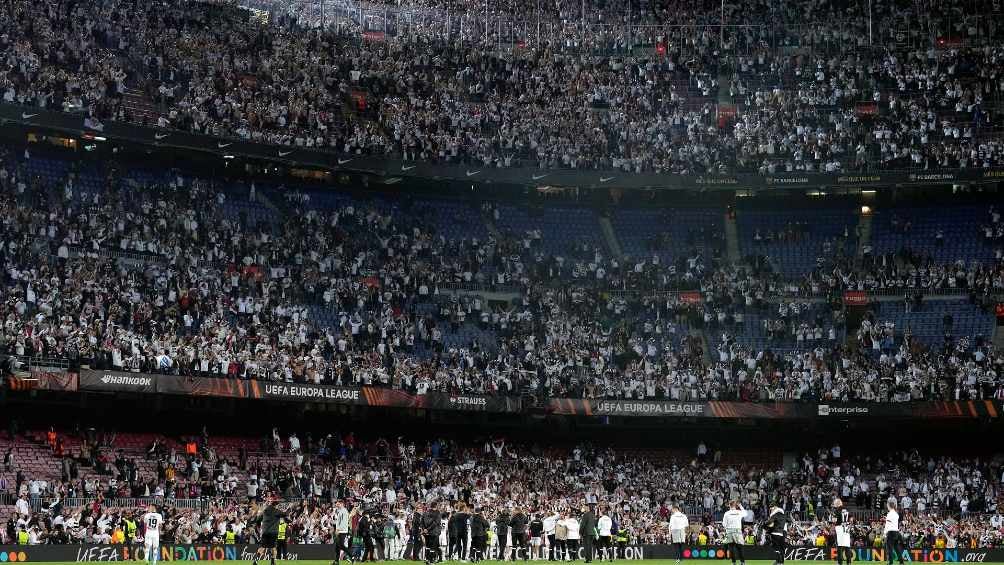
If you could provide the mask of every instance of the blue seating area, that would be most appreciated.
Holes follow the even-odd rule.
[[[708,250],[721,245],[721,239],[714,236],[722,234],[724,229],[723,220],[724,213],[721,209],[699,208],[691,209],[687,208],[671,209],[626,209],[616,211],[610,218],[614,231],[625,255],[639,258],[657,255],[663,263],[671,263],[685,257],[694,250]],[[699,237],[702,232],[706,237]]]
[[[989,222],[987,209],[973,206],[940,207],[899,208],[879,214],[873,219],[873,247],[876,254],[895,253],[905,249],[927,255],[940,262],[967,261],[976,260],[985,261],[994,258],[994,246],[985,243],[980,226]],[[936,234],[940,230],[943,236],[942,244],[937,242]],[[907,221],[910,229],[903,229]]]
[[[541,245],[544,252],[549,255],[572,256],[576,245],[585,244],[591,249],[595,248],[606,249],[597,216],[592,210],[585,208],[548,208],[532,213],[523,207],[502,204],[498,206],[499,216],[496,226],[503,234],[522,239],[527,231],[539,229],[542,237]]]
[[[44,187],[50,190],[50,194],[62,201],[65,197],[64,188],[68,176],[73,170],[71,161],[34,157],[30,159],[21,161],[30,180],[39,179]],[[78,165],[76,177],[73,183],[73,195],[72,203],[77,204],[85,201],[89,202],[94,193],[99,193],[103,191],[104,182],[102,173],[96,165],[82,163]]]
[[[907,313],[906,306],[902,301],[884,302],[879,305],[876,314],[879,321],[890,321],[896,324],[896,342],[900,342],[907,331],[911,332],[914,339],[928,346],[938,346],[943,344],[945,333],[944,318],[947,313],[953,317],[953,327],[951,333],[956,339],[964,337],[975,338],[981,336],[988,339],[993,336],[995,321],[993,312],[984,312],[979,308],[965,301],[939,301],[931,300],[924,302],[920,309]]]
[[[261,199],[251,202],[249,195],[249,187],[242,185],[230,185],[225,192],[226,197],[222,207],[227,218],[235,221],[239,221],[248,226],[256,226],[269,225],[275,227],[281,223],[281,217],[270,207],[263,203]]]
[[[715,323],[707,330],[715,348],[722,342],[722,333],[727,333],[739,343],[753,350],[770,350],[780,353],[807,351],[820,346],[827,347],[844,342],[846,337],[845,328],[833,322],[832,312],[827,304],[821,303],[803,304],[798,315],[790,314],[785,318],[787,327],[784,331],[774,332],[773,339],[765,328],[764,321],[778,321],[780,317],[774,304],[768,311],[760,311],[754,308],[742,308],[743,319],[741,323],[720,326]],[[822,331],[822,339],[815,339],[813,334],[800,341],[791,333],[790,328],[793,319],[796,325],[806,324],[809,329],[815,330],[817,318],[820,322],[819,327]],[[829,328],[835,328],[835,338],[832,342],[829,338]]]
[[[480,241],[484,241],[488,238],[489,232],[479,210],[471,204],[466,202],[443,200],[423,200],[415,205],[416,212],[420,218],[434,229],[437,235],[442,235],[448,240],[454,240],[476,238]]]
[[[796,209],[763,211],[759,210],[740,210],[737,217],[741,253],[745,256],[754,254],[767,256],[777,271],[786,277],[797,278],[812,271],[816,266],[819,259],[828,260],[837,254],[845,229],[848,236],[843,251],[851,255],[855,250],[858,219],[851,208],[800,210]],[[779,239],[778,234],[795,233],[795,238]],[[769,234],[773,234],[773,241],[768,241]],[[758,232],[761,240],[757,241]]]

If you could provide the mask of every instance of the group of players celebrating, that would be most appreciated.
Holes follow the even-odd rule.
[[[531,512],[519,506],[497,512],[489,519],[484,508],[455,503],[451,513],[443,503],[429,503],[417,507],[410,519],[406,544],[402,547],[401,556],[429,564],[452,560],[479,562],[494,558],[505,561],[546,559],[556,561],[581,559],[588,564],[595,559],[613,561],[628,543],[628,534],[625,529],[617,527],[603,509],[597,514],[596,504],[584,504],[576,511],[553,512],[549,514]],[[338,565],[343,555],[351,560],[352,552],[346,541],[349,533],[347,514],[344,504],[340,500],[336,505],[334,519],[336,535],[336,557],[332,564]],[[368,544],[363,554],[370,554]]]
[[[798,528],[798,526],[776,502],[770,509],[770,513],[763,526],[767,539],[775,554],[775,565],[780,565],[784,563],[789,528]],[[852,543],[850,527],[852,520],[841,499],[835,498],[832,504],[829,521],[833,528],[836,548],[836,558],[838,565],[849,564],[853,561]],[[899,565],[904,565],[903,553],[906,548],[904,539],[900,531],[900,519],[897,503],[891,499],[887,503],[887,511],[884,519],[883,534],[886,557],[889,565],[898,560]],[[732,561],[735,565],[737,553],[742,560],[742,545],[732,543],[732,535],[727,535],[727,544],[732,555]],[[725,530],[730,531],[727,522]]]
[[[547,516],[527,512],[518,506],[510,512],[502,511],[494,516],[494,524],[486,518],[483,508],[469,508],[462,503],[455,504],[452,513],[447,513],[443,504],[432,503],[419,506],[411,517],[407,545],[402,548],[401,557],[431,564],[453,559],[478,563],[492,557],[505,561],[544,559],[559,561],[582,559],[586,564],[595,559],[613,561],[627,544],[627,533],[618,528],[602,508],[598,517],[595,504],[583,504],[576,518],[570,521],[568,512],[553,513]],[[272,565],[286,553],[284,529],[287,514],[277,505],[278,497],[271,494],[255,521],[259,526],[259,545],[252,564],[268,559]],[[784,565],[789,533],[801,529],[779,503],[774,503],[762,525],[765,541],[774,551],[776,565]],[[733,564],[745,565],[744,547],[747,543],[743,523],[746,512],[738,502],[732,501],[722,518],[727,554]],[[839,497],[833,501],[829,521],[833,529],[838,565],[853,561],[850,527],[852,520]],[[336,547],[334,565],[339,565],[343,556],[350,562],[355,561],[349,541],[352,535],[352,520],[344,502],[337,500],[332,515]],[[899,530],[900,518],[895,500],[887,503],[883,533],[889,565],[898,559],[899,565],[903,565],[904,540]],[[144,546],[148,563],[154,565],[158,562],[160,533],[165,518],[151,505],[142,518]],[[677,563],[683,560],[690,525],[687,516],[675,505],[669,516],[670,538],[676,551]],[[442,551],[441,536],[446,525],[446,553]],[[367,547],[362,556],[372,556],[372,548]],[[497,547],[497,553],[492,554],[491,547]]]

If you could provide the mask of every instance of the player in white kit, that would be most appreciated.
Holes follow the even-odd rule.
[[[163,517],[152,504],[148,509],[147,513],[143,515],[142,523],[144,527],[144,544],[146,559],[151,565],[155,565],[158,561],[159,555],[159,541],[160,529],[163,523]]]

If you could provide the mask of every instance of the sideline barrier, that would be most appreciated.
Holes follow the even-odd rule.
[[[7,545],[0,547],[0,563],[34,562],[101,562],[146,561],[143,546],[133,545]],[[224,545],[214,544],[161,545],[160,560],[165,562],[182,561],[250,561],[257,550],[257,546],[248,544]],[[912,549],[904,551],[903,560],[908,562],[931,563],[976,563],[1004,561],[1004,548],[956,548],[952,549]],[[616,560],[677,559],[676,547],[668,545],[629,545],[618,550]],[[288,547],[288,560],[317,560],[330,561],[333,557],[336,546],[324,544],[293,544]],[[791,547],[786,552],[785,559],[792,561],[835,561],[836,549],[832,547]],[[683,559],[710,560],[730,560],[724,546],[685,546]],[[854,561],[886,562],[884,549],[854,548]],[[745,546],[744,551],[747,560],[773,560],[773,551],[767,546]],[[493,548],[489,559],[497,559],[497,548]]]
[[[113,392],[198,396],[387,407],[515,414],[539,408],[550,414],[591,417],[669,417],[742,419],[863,419],[886,418],[925,419],[997,419],[1004,413],[1004,402],[996,400],[925,401],[872,403],[862,402],[839,403],[789,402],[687,401],[657,400],[551,398],[538,408],[515,396],[488,396],[434,392],[419,394],[384,387],[294,383],[210,377],[125,372],[121,371],[82,369],[77,373],[51,371],[34,373],[30,386],[12,381],[11,390],[40,390]]]

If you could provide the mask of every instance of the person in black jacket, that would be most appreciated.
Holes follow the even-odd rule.
[[[544,529],[542,518],[540,513],[533,515],[529,525],[529,536],[531,547],[533,553],[532,557],[536,560],[543,558],[542,552]]]
[[[471,519],[463,503],[458,503],[456,511],[451,515],[448,524],[449,528],[448,535],[450,543],[449,550],[449,558],[452,559],[456,555],[458,560],[466,560],[467,552],[468,520]]]
[[[506,561],[506,555],[508,539],[509,525],[509,516],[505,509],[501,509],[497,515],[496,520],[496,532],[498,539],[499,554],[498,559],[502,561]]]
[[[423,514],[423,535],[426,548],[425,555],[425,564],[442,562],[442,557],[439,544],[439,538],[442,529],[441,520],[441,512],[437,505],[432,505],[428,511]]]
[[[767,532],[767,536],[775,554],[775,564],[783,565],[785,558],[787,528],[790,520],[788,516],[780,506],[778,502],[771,506],[769,516],[764,524],[764,528]]]
[[[596,540],[597,518],[592,509],[596,506],[592,504],[588,506],[583,506],[580,521],[580,535],[584,559],[584,563],[591,563],[593,558],[594,548],[594,544]]]
[[[423,528],[424,524],[422,511],[423,507],[419,506],[413,514],[411,518],[410,529],[410,553],[405,553],[410,555],[413,561],[422,561],[423,537]]]
[[[482,561],[486,558],[487,544],[487,535],[490,524],[484,516],[481,508],[478,508],[471,518],[470,524],[472,553],[472,562],[478,562]]]
[[[529,520],[527,516],[520,508],[516,508],[510,520],[510,528],[512,540],[513,552],[513,562],[521,558],[525,561],[529,561],[529,554],[527,534],[527,529]]]
[[[458,511],[458,507],[456,505],[453,510],[447,510],[446,513],[447,530],[446,545],[446,553],[444,557],[447,560],[453,560],[455,549],[457,545],[456,526],[455,522]]]
[[[357,526],[357,536],[360,537],[364,545],[364,552],[361,561],[375,561],[374,552],[375,548],[374,544],[372,526],[372,519],[368,511],[362,514]]]

